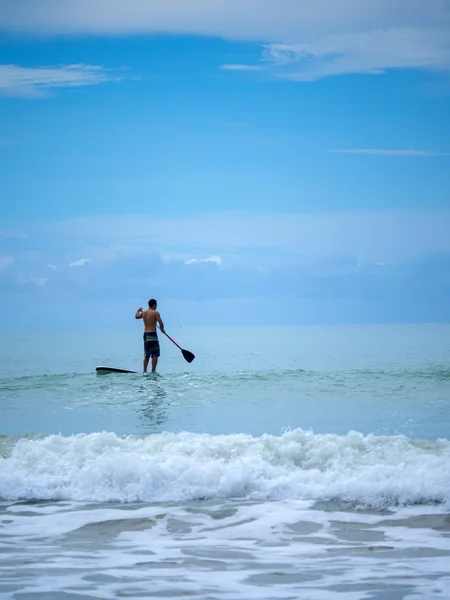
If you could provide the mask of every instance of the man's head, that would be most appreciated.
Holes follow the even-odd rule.
[[[157,301],[154,299],[150,299],[148,302],[148,304],[149,308],[155,310],[157,306]]]

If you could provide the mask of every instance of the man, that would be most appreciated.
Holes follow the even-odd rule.
[[[158,323],[161,330],[164,334],[164,325],[159,312],[156,310],[157,306],[157,301],[154,299],[150,299],[148,303],[149,308],[144,311],[141,307],[136,311],[135,316],[136,319],[143,319],[144,323],[144,333],[143,337],[144,341],[144,351],[143,370],[146,374],[148,366],[149,359],[152,358],[152,372],[155,372],[160,354],[160,347],[156,327]]]

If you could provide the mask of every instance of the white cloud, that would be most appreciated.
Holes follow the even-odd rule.
[[[261,66],[252,65],[240,64],[225,64],[220,66],[222,70],[241,71],[256,71],[261,70],[264,68]]]
[[[187,265],[191,264],[208,263],[214,263],[220,266],[222,263],[222,258],[219,256],[213,256],[206,258],[202,259],[198,259],[194,258],[186,260],[185,263]]]
[[[218,264],[219,266],[222,264],[222,260],[220,256],[212,256],[208,258],[202,260],[202,262],[210,262]]]
[[[72,262],[68,265],[70,269],[71,268],[76,267],[81,267],[93,261],[90,260],[92,259],[87,258],[83,258]]]
[[[7,31],[37,32],[55,35],[86,34],[133,34],[152,33],[191,34],[267,43],[262,64],[254,65],[229,64],[222,67],[231,70],[253,70],[257,68],[268,68],[284,77],[304,81],[346,73],[379,73],[392,68],[448,69],[450,65],[450,3],[446,0],[266,0],[190,0],[118,0],[112,4],[110,0],[32,0],[14,0],[14,2],[0,2],[0,29]]]
[[[37,277],[35,278],[31,278],[31,282],[35,283],[38,287],[43,287],[48,281],[48,279],[43,277]]]
[[[373,28],[407,26],[411,27],[418,26],[426,28],[448,24],[450,8],[447,1],[437,0],[263,0],[189,0],[117,0],[113,3],[109,0],[32,0],[15,0],[0,3],[0,29],[7,30],[43,32],[52,34],[95,33],[105,34],[142,33],[185,33],[212,36],[219,36],[232,39],[259,40],[287,42],[345,31],[349,33]]]
[[[16,65],[0,65],[0,96],[31,98],[37,98],[48,97],[50,89],[65,87],[75,87],[97,85],[109,81],[121,81],[116,77],[108,74],[103,67],[83,64],[73,64],[57,67],[24,68]]]
[[[7,268],[13,264],[14,263],[14,259],[12,257],[8,256],[4,256],[0,257],[0,270],[3,270]]]
[[[45,286],[45,285],[48,281],[48,278],[40,277],[31,277],[20,274],[18,274],[16,278],[17,283],[20,285],[24,285],[33,284],[41,288]]]
[[[425,156],[447,156],[447,153],[443,153],[433,152],[422,150],[399,150],[377,149],[333,149],[331,150],[327,150],[327,152],[335,153],[352,154],[374,155],[387,156],[408,156],[412,157]]]
[[[48,268],[53,271],[56,271],[58,267],[55,265],[50,264],[46,266],[48,267],[46,268]]]
[[[450,252],[450,209],[445,209],[425,210],[386,210],[277,214],[258,214],[242,212],[214,213],[184,219],[158,220],[146,215],[136,215],[73,219],[46,227],[46,236],[70,238],[84,237],[92,257],[109,255],[113,257],[123,253],[158,251],[163,255],[220,257],[234,263],[246,257],[252,265],[256,261],[261,265],[272,257],[277,261],[293,258],[312,261],[339,256],[354,256],[361,262],[382,262],[389,263],[416,258],[428,253]],[[97,242],[100,223],[102,232],[102,246]],[[81,253],[87,248],[80,248]]]
[[[370,29],[365,31],[349,33],[339,33],[322,36],[306,42],[285,44],[271,44],[267,46],[264,56],[264,60],[273,72],[283,77],[298,81],[311,81],[330,76],[361,73],[378,74],[394,68],[450,69],[450,34],[448,30],[428,29],[417,27],[399,27],[388,29]]]

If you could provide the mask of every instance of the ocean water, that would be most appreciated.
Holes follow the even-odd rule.
[[[450,325],[389,325],[234,328],[179,328],[167,331],[183,347],[197,354],[194,363],[186,364],[179,350],[164,337],[158,374],[95,374],[97,364],[140,369],[142,350],[141,330],[133,326],[126,332],[61,332],[5,334],[0,335],[0,598],[65,600],[127,598],[159,598],[300,600],[425,600],[450,598]]]

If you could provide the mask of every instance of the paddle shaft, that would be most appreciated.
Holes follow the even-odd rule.
[[[174,341],[176,340],[173,340],[165,331],[163,332],[172,342],[173,343],[181,350],[183,349],[177,344],[178,343]]]

